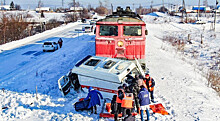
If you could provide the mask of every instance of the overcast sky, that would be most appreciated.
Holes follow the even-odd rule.
[[[101,1],[104,6],[106,2],[109,7],[110,7],[111,3],[113,4],[114,8],[116,8],[116,6],[129,6],[133,7],[133,3],[134,5],[134,7],[139,7],[137,6],[141,5],[144,7],[149,7],[151,3],[151,1],[153,1],[153,5],[163,4],[162,3],[163,0],[76,0],[76,2],[78,2],[84,6],[85,7],[86,7],[90,4],[93,6],[91,7],[95,7],[99,5],[99,1]],[[32,9],[36,8],[37,5],[39,0],[6,0],[6,4],[10,4],[11,2],[12,1],[16,4],[21,5],[21,8],[24,9],[28,8],[28,7]],[[43,3],[45,7],[51,7],[53,8],[62,7],[62,0],[41,0]],[[164,0],[164,3],[177,4],[182,4],[182,0]],[[186,5],[198,5],[199,0],[185,0]],[[68,7],[68,4],[71,2],[73,2],[73,0],[63,0],[64,2],[64,7]],[[211,5],[215,5],[216,0],[208,0],[208,4]],[[200,0],[202,5],[204,0]],[[0,1],[2,2],[5,0],[1,0]]]

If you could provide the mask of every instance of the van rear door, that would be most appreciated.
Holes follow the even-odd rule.
[[[70,91],[71,86],[71,82],[69,78],[66,76],[62,76],[58,81],[58,85],[60,90],[64,96],[68,94]]]

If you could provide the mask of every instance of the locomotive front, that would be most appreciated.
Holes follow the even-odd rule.
[[[123,58],[132,60],[136,58],[141,59],[145,59],[145,42],[146,36],[145,38],[146,33],[145,26],[145,22],[141,20],[140,16],[136,14],[133,12],[131,12],[129,7],[127,7],[125,11],[122,8],[118,7],[117,12],[113,12],[113,14],[105,18],[98,21],[97,20],[96,27],[96,56],[110,57],[113,58]]]

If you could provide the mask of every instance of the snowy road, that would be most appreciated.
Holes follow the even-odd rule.
[[[41,113],[44,112],[55,113],[53,112],[64,114],[70,113],[73,109],[71,102],[75,100],[69,100],[69,98],[64,99],[59,91],[57,81],[60,77],[68,72],[74,65],[77,61],[86,56],[95,54],[95,35],[82,34],[81,32],[78,38],[78,33],[74,32],[74,29],[79,29],[83,25],[77,25],[72,26],[63,28],[49,32],[44,33],[37,39],[41,41],[36,41],[36,38],[34,38],[27,45],[0,53],[0,89],[5,89],[0,91],[0,97],[1,107],[8,107],[0,112],[0,120],[9,120],[21,119],[25,118],[26,119],[45,120],[49,116],[49,120],[54,119],[50,115],[44,116],[44,114],[35,114],[38,116],[34,116],[36,111]],[[42,43],[45,41],[53,41],[57,42],[59,38],[63,38],[63,47],[59,49],[54,52],[42,52]],[[38,90],[38,103],[36,104],[35,96],[36,90],[36,85]],[[65,107],[63,107],[63,103],[70,103],[69,107],[65,104]],[[54,101],[58,103],[60,99],[61,100],[59,104],[54,104]],[[67,111],[62,110],[66,107],[68,107]],[[70,98],[74,98],[73,94]]]

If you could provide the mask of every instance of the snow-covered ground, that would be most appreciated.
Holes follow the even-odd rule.
[[[47,31],[43,33],[29,37],[19,41],[6,44],[0,46],[0,50],[4,50],[0,54],[0,108],[0,120],[32,120],[36,121],[43,120],[98,120],[97,115],[89,115],[87,111],[81,112],[76,112],[73,107],[72,104],[82,97],[86,97],[86,93],[77,93],[73,91],[67,97],[63,97],[59,91],[57,81],[60,77],[68,72],[74,65],[78,61],[88,54],[95,55],[95,36],[92,34],[87,34],[79,33],[80,37],[73,29],[81,28],[81,23],[74,23]],[[179,18],[169,17],[163,14],[163,17],[158,17],[154,23],[155,17],[145,15],[144,19],[147,23],[147,27],[149,34],[146,40],[146,62],[150,70],[150,75],[156,80],[155,98],[165,106],[170,115],[166,116],[151,113],[151,120],[165,120],[176,120],[180,121],[185,120],[198,120],[207,121],[205,120],[215,121],[220,120],[220,99],[216,92],[212,89],[207,87],[207,81],[198,69],[198,62],[211,61],[201,56],[197,59],[191,59],[190,56],[183,56],[187,51],[183,54],[176,51],[169,43],[162,41],[163,36],[175,35],[181,38],[186,37],[189,32],[192,32],[192,44],[186,45],[189,50],[193,48],[199,49],[199,52],[208,53],[219,49],[219,41],[218,37],[220,30],[218,23],[215,33],[209,31],[210,24],[203,25],[181,24],[177,23]],[[44,41],[58,41],[59,37],[63,39],[64,43],[63,47],[54,52],[49,52],[43,53],[41,46]],[[204,32],[204,45],[198,45],[199,39],[196,34],[200,34]],[[36,100],[36,85],[38,92],[38,100]],[[216,39],[211,38],[210,35],[215,34]],[[163,23],[166,18],[169,22]],[[206,26],[204,31],[202,26]],[[99,106],[98,113],[101,110]],[[207,67],[206,64],[201,66]],[[140,120],[139,115],[137,120]]]

